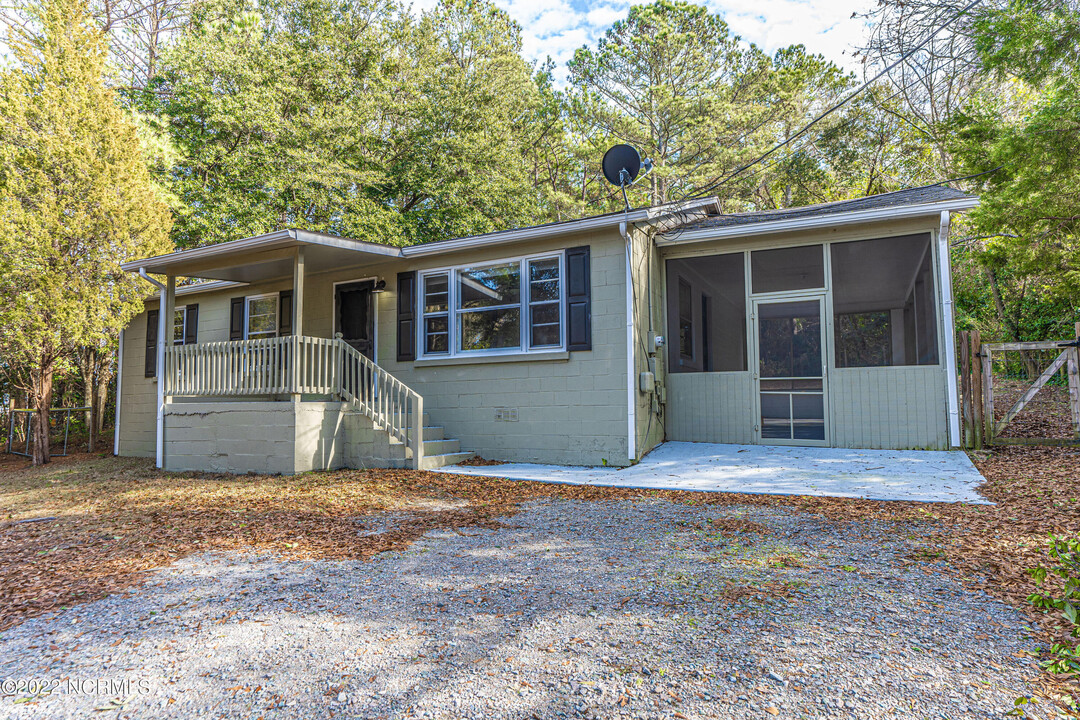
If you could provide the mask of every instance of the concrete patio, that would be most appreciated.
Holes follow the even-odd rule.
[[[985,480],[962,451],[902,451],[667,442],[657,447],[638,464],[629,468],[575,467],[512,463],[495,466],[443,467],[442,472],[522,480],[602,486],[676,490],[843,497],[879,500],[989,504],[975,489]]]

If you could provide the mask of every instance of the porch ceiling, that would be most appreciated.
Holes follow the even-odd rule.
[[[305,247],[305,272],[310,273],[361,264],[366,261],[380,261],[401,257],[400,248],[293,229],[288,229],[255,237],[177,252],[152,258],[125,263],[121,268],[133,272],[143,268],[149,273],[155,274],[252,283],[284,278],[292,275],[295,251],[299,247]]]

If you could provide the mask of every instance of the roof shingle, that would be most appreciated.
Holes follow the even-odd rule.
[[[961,199],[975,198],[958,190],[939,185],[934,185],[903,190],[848,200],[784,209],[730,214],[710,216],[699,221],[682,226],[680,230],[732,227],[759,223],[792,220],[804,218],[912,205],[917,205]]]

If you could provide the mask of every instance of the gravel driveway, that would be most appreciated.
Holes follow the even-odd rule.
[[[159,571],[139,590],[26,622],[0,635],[0,680],[65,679],[50,696],[7,695],[0,702],[0,718],[100,717],[347,718],[756,718],[974,718],[1001,717],[1034,674],[1019,614],[992,599],[965,591],[919,547],[913,529],[891,525],[829,522],[815,516],[774,509],[684,505],[657,500],[588,502],[547,500],[528,503],[500,529],[431,533],[404,552],[383,554],[371,562],[284,561],[270,556],[202,555]]]

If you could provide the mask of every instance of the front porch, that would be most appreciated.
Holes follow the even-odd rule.
[[[472,456],[461,451],[457,441],[445,439],[442,428],[433,426],[423,408],[423,398],[343,340],[292,335],[287,337],[169,346],[164,351],[163,395],[164,469],[244,473],[294,473],[345,468],[395,468],[432,469]]]
[[[137,271],[159,289],[158,307],[147,333],[146,377],[155,381],[157,465],[170,470],[289,473],[352,467],[432,468],[471,457],[429,423],[422,396],[374,361],[374,296],[387,284],[378,277],[334,287],[332,307],[321,301],[324,274],[345,265],[366,277],[397,253],[397,249],[297,230],[286,230],[241,241],[180,252],[141,262]],[[190,286],[179,285],[179,278],[198,278],[230,293],[227,299],[178,305],[177,295],[186,296]],[[310,277],[318,275],[315,288],[305,288]],[[162,283],[150,275],[165,276]]]

